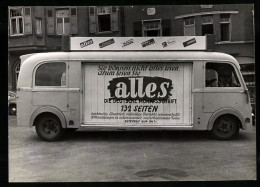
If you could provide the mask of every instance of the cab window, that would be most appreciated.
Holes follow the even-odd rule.
[[[211,63],[206,63],[206,78],[205,83],[206,87],[240,87],[240,84],[236,73],[232,65],[225,63],[213,63],[209,62]]]
[[[51,63],[46,63],[39,66],[36,71],[35,76],[35,86],[65,86],[66,84],[66,63],[62,62],[55,62]]]

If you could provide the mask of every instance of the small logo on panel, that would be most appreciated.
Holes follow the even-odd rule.
[[[88,40],[85,41],[80,43],[80,47],[82,48],[92,44],[94,43],[92,39]]]
[[[195,43],[196,43],[196,39],[194,38],[185,42],[183,42],[183,46],[186,47]]]
[[[162,45],[164,48],[168,46],[172,45],[176,43],[175,38],[171,38],[173,39],[170,39],[162,43]]]
[[[99,47],[102,48],[103,48],[110,45],[115,43],[114,39],[113,38],[111,39],[106,41],[99,44]]]
[[[120,43],[122,44],[122,48],[123,47],[130,45],[134,43],[133,39],[129,39],[131,40],[128,40],[124,42]]]
[[[149,39],[151,40],[148,40],[144,42],[141,43],[142,47],[146,47],[155,43],[154,39]]]

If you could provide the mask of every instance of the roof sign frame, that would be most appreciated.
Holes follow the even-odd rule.
[[[69,51],[207,51],[209,46],[212,47],[212,43],[210,46],[207,41],[213,42],[212,37],[204,36],[171,36],[169,37],[71,37],[67,39],[68,41],[63,42],[64,46],[63,47]],[[66,38],[63,39],[66,40]]]

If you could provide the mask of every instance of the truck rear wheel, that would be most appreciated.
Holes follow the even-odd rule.
[[[36,130],[37,133],[40,138],[45,141],[56,141],[60,139],[62,137],[64,130],[61,125],[61,123],[59,119],[56,116],[52,115],[46,115],[38,119],[35,126]]]
[[[237,120],[233,117],[229,115],[223,115],[225,116],[221,116],[215,121],[211,132],[215,138],[223,140],[227,140],[232,138],[238,134],[239,130],[239,124]]]

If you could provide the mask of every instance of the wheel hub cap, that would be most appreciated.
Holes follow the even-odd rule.
[[[50,120],[46,121],[45,121],[43,125],[43,129],[44,133],[48,134],[49,135],[53,135],[57,133],[58,132],[57,125],[57,124]]]

